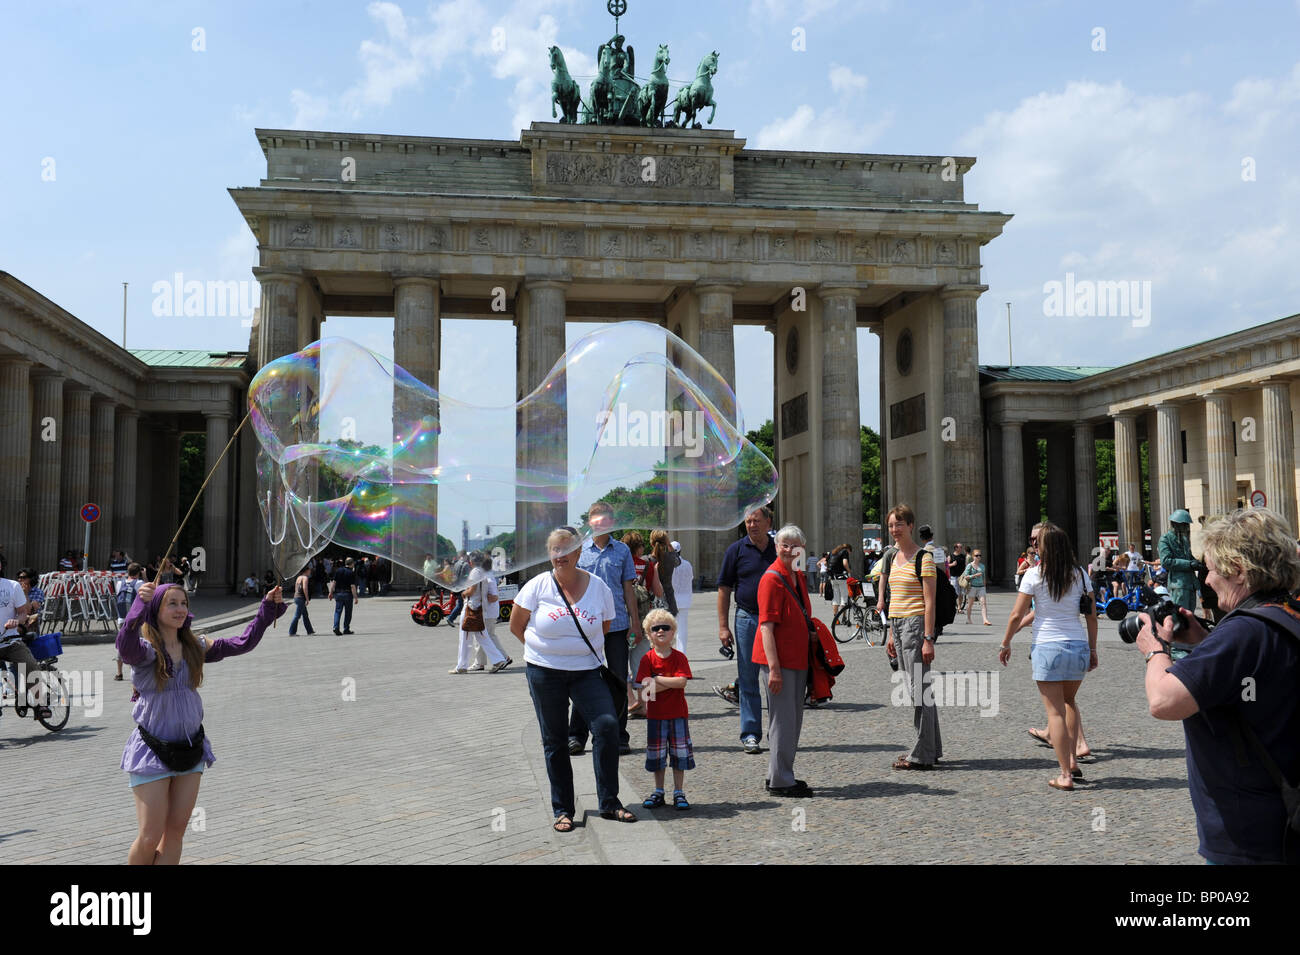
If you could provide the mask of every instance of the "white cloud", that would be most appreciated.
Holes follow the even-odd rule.
[[[889,111],[868,120],[864,115],[869,112],[864,92],[868,84],[867,77],[842,66],[831,64],[828,81],[839,99],[819,111],[809,104],[801,104],[789,115],[774,120],[762,128],[754,139],[755,148],[837,152],[868,151],[892,122],[893,112]]]
[[[290,94],[290,101],[294,109],[294,115],[289,127],[295,129],[320,129],[327,125],[324,121],[329,117],[332,111],[328,96],[315,96],[299,89],[293,89]]]
[[[830,81],[833,92],[841,94],[865,91],[869,82],[866,76],[854,72],[851,68],[832,63],[830,71]]]
[[[991,113],[960,139],[960,150],[979,159],[966,184],[966,200],[1017,216],[983,255],[994,277],[996,307],[1019,289],[1017,318],[1017,356],[1021,361],[1120,364],[1133,357],[1113,346],[1129,340],[1143,351],[1157,352],[1293,313],[1300,286],[1294,263],[1300,256],[1300,233],[1287,212],[1300,204],[1300,184],[1287,174],[1289,133],[1300,92],[1300,67],[1283,77],[1241,80],[1224,104],[1202,94],[1146,94],[1115,83],[1070,82],[1063,88],[1027,97],[1009,111]],[[1042,318],[1042,283],[1062,280],[1068,270],[1080,279],[1152,281],[1152,325],[1142,330],[1120,320],[1100,333],[1095,323]],[[1258,159],[1258,182],[1242,181],[1242,156]]]

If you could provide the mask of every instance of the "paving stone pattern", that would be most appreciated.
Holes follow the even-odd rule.
[[[698,768],[686,777],[692,812],[639,810],[652,782],[643,765],[644,722],[632,722],[634,755],[621,761],[622,799],[644,818],[630,827],[597,818],[589,755],[575,761],[581,826],[566,837],[553,833],[539,734],[520,663],[501,674],[448,675],[455,653],[454,630],[412,625],[408,598],[368,598],[357,609],[351,638],[328,633],[325,601],[315,601],[317,636],[287,638],[287,616],[254,653],[208,667],[202,692],[217,760],[198,794],[206,828],[185,837],[186,863],[614,863],[951,862],[1198,863],[1194,817],[1187,792],[1182,726],[1150,719],[1143,700],[1141,658],[1103,621],[1101,667],[1086,679],[1079,700],[1096,757],[1074,794],[1054,792],[1045,785],[1056,766],[1051,752],[1027,738],[1025,727],[1043,724],[1043,712],[1028,666],[1029,633],[1018,635],[1011,667],[1000,669],[994,651],[1002,629],[955,625],[937,647],[940,668],[999,672],[998,715],[982,717],[978,706],[940,710],[945,756],[940,769],[928,773],[891,771],[890,762],[910,744],[911,711],[890,705],[891,679],[882,649],[850,645],[833,705],[807,714],[796,769],[818,793],[807,801],[771,798],[762,791],[767,758],[740,751],[737,710],[711,694],[709,683],[729,680],[735,668],[716,654],[715,596],[703,593],[691,613],[691,659],[698,679],[687,688]],[[66,669],[103,670],[106,701],[99,717],[75,708],[67,728],[54,734],[6,709],[0,719],[0,769],[10,806],[27,807],[0,820],[0,862],[122,863],[136,831],[135,808],[119,759],[130,728],[129,682],[112,682],[111,646],[68,646],[60,662]],[[1012,600],[1010,594],[993,596],[993,619],[1005,621]],[[501,626],[504,646],[520,661],[518,647]],[[344,699],[348,679],[355,680],[355,701]],[[829,606],[816,597],[819,615],[829,620]]]

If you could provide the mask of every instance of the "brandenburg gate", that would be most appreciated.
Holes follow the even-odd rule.
[[[258,243],[262,302],[255,343],[257,366],[315,341],[327,316],[393,316],[395,362],[437,389],[442,319],[513,319],[517,333],[517,398],[529,394],[565,350],[564,322],[640,320],[662,324],[698,350],[732,385],[754,371],[735,362],[733,326],[758,325],[773,333],[778,520],[801,524],[818,551],[861,538],[858,327],[880,335],[881,362],[875,376],[882,407],[882,499],[909,502],[942,540],[988,541],[975,303],[982,292],[980,250],[1011,218],[964,201],[964,180],[973,158],[754,150],[729,130],[537,122],[513,141],[258,129],[268,171],[259,186],[230,190]],[[701,575],[713,578],[730,533],[678,534]],[[265,534],[255,518],[244,519],[242,554],[265,554]],[[518,448],[519,461],[564,460],[562,447]],[[241,462],[251,488],[251,446]]]

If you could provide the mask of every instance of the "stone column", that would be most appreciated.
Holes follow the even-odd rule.
[[[1295,453],[1293,423],[1290,399],[1290,383],[1286,380],[1267,380],[1262,383],[1264,454],[1264,476],[1262,488],[1265,492],[1268,506],[1279,514],[1288,526],[1292,537],[1297,536],[1297,504],[1295,480]]]
[[[396,363],[418,380],[436,391],[438,384],[440,347],[440,287],[437,275],[394,275],[394,355]],[[393,586],[410,591],[422,585],[421,565],[425,549],[439,558],[450,555],[435,553],[439,527],[436,522],[438,491],[437,485],[426,485],[412,491],[419,499],[417,506],[425,515],[434,515],[432,523],[426,516],[409,520],[400,508],[393,513],[393,545],[389,557],[393,565]],[[436,421],[440,412],[436,402],[394,394],[394,422],[410,425],[426,416]],[[420,447],[419,457],[412,462],[421,467],[435,467],[438,462],[438,435],[436,431]],[[403,429],[395,426],[395,435]],[[431,522],[434,531],[428,534]]]
[[[943,305],[943,333],[944,377],[943,416],[955,419],[955,441],[943,442],[945,521],[946,541],[988,542],[982,478],[984,465],[982,412],[978,372],[978,337],[976,299],[988,287],[949,285],[938,293]]]
[[[276,358],[293,353],[298,348],[299,322],[298,295],[304,279],[298,274],[257,267],[253,269],[261,288],[261,300],[257,338],[257,367],[260,368]]]
[[[1003,505],[1005,554],[990,556],[986,562],[995,578],[1001,581],[1013,581],[1022,542],[1027,538],[1023,446],[1023,425],[1018,422],[1003,422],[1002,427],[1002,467],[1005,498]],[[971,541],[974,546],[984,546],[980,541]]]
[[[699,316],[700,333],[698,350],[702,357],[714,367],[734,392],[736,379],[732,305],[736,286],[701,280],[695,287]],[[725,550],[738,535],[734,529],[703,531],[698,536],[699,558],[696,568],[697,574],[716,582]],[[736,484],[734,475],[712,494],[710,499],[701,502],[700,523],[706,527],[723,528],[735,518],[739,505],[734,498]],[[737,407],[733,404],[718,411],[735,426]]]
[[[1236,479],[1231,402],[1231,394],[1223,391],[1213,391],[1204,395],[1205,401],[1209,496],[1206,508],[1207,519],[1226,514],[1235,509]]]
[[[64,395],[65,413],[61,444],[62,492],[60,508],[60,530],[58,548],[60,554],[70,548],[81,554],[84,538],[84,524],[79,514],[80,508],[89,501],[90,461],[90,420],[91,390],[80,387],[72,387]]]
[[[55,569],[62,548],[60,530],[62,471],[61,464],[64,432],[63,401],[64,377],[50,373],[38,373],[31,376],[34,394],[31,436],[30,487],[28,498],[26,561],[40,573]]]
[[[1074,531],[1074,517],[1071,512],[1070,501],[1071,491],[1073,487],[1071,441],[1066,433],[1054,429],[1047,434],[1047,510],[1049,519],[1073,537]]]
[[[100,507],[100,517],[91,527],[90,550],[90,566],[100,570],[107,569],[111,551],[115,546],[112,538],[114,499],[114,472],[115,404],[103,399],[93,402],[91,415],[89,499]]]
[[[1096,479],[1096,459],[1094,429],[1090,422],[1077,422],[1074,431],[1074,459],[1075,505],[1077,537],[1075,543],[1080,561],[1088,560],[1094,547],[1098,546]]]
[[[804,529],[818,540],[834,546],[849,542],[855,557],[860,553],[862,514],[861,443],[856,332],[856,305],[860,289],[848,287],[822,287],[817,292],[821,299],[822,331],[821,417],[823,521],[819,531]]]
[[[0,359],[0,544],[4,544],[6,557],[15,565],[8,569],[9,578],[15,577],[19,566],[32,560],[27,539],[28,491],[32,445],[31,428],[30,377],[32,362],[18,358]]]
[[[525,280],[521,304],[517,304],[517,385],[521,398],[526,397],[539,385],[565,350],[566,298],[567,281],[547,278]],[[548,482],[567,481],[568,469],[567,436],[567,376],[562,372],[551,384],[550,399],[544,403],[534,403],[517,413],[516,459],[519,468],[549,475]],[[551,529],[568,522],[568,501],[548,502],[516,498],[516,552],[512,558],[519,570],[527,566],[540,567],[545,555],[545,540]]]
[[[124,407],[118,407],[115,422],[115,448],[113,485],[114,489],[112,546],[122,550],[135,561],[143,556],[144,540],[137,532],[136,514],[139,411]]]
[[[231,467],[229,454],[216,471],[212,471],[230,438],[232,413],[219,411],[204,413],[206,429],[205,473],[212,473],[203,497],[204,523],[201,545],[204,549],[205,569],[204,583],[223,590],[230,586],[228,539],[231,533],[228,508]]]
[[[1153,507],[1152,518],[1153,548],[1160,537],[1170,526],[1169,518],[1173,511],[1183,507],[1185,495],[1182,464],[1180,411],[1175,403],[1165,402],[1156,406],[1157,425],[1156,429],[1155,454],[1151,462],[1151,483],[1158,485],[1158,513]]]
[[[156,459],[153,469],[154,510],[152,525],[156,542],[154,550],[158,553],[149,556],[161,556],[167,549],[178,528],[181,516],[179,482],[180,450],[181,434],[171,419],[160,423],[154,435]],[[257,568],[259,576],[265,568]]]
[[[1114,416],[1115,436],[1114,440],[1117,496],[1117,527],[1120,547],[1126,547],[1130,542],[1141,546],[1142,540],[1139,463],[1136,433],[1136,415],[1131,412],[1125,412]]]

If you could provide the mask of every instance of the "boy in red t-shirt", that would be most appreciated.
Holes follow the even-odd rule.
[[[665,806],[664,789],[666,764],[671,761],[675,789],[673,803],[678,810],[688,810],[690,806],[684,794],[684,771],[695,767],[688,723],[688,712],[684,689],[691,672],[686,656],[673,648],[677,627],[673,615],[664,609],[652,609],[644,619],[644,631],[650,638],[652,649],[641,659],[636,676],[647,705],[647,745],[646,770],[654,773],[656,789],[642,804],[649,809]]]

